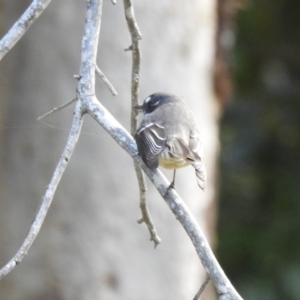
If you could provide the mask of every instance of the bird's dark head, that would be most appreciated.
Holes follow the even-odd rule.
[[[136,109],[139,109],[143,111],[144,115],[145,115],[152,112],[160,106],[164,104],[174,102],[183,101],[182,99],[176,96],[170,94],[164,93],[155,93],[145,98],[142,105],[135,106]]]

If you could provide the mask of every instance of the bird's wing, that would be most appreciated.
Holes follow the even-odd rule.
[[[150,169],[154,169],[158,167],[158,156],[164,149],[166,145],[166,134],[162,123],[150,123],[140,127],[135,135],[135,138],[140,155],[145,163]]]
[[[189,148],[192,153],[193,153],[195,160],[196,161],[200,161],[202,160],[203,152],[203,145],[200,138],[200,134],[198,132],[194,131],[193,130],[190,134],[189,141]]]
[[[200,188],[204,190],[205,188],[206,174],[206,170],[204,164],[201,160],[203,150],[203,146],[200,139],[199,135],[195,133],[190,136],[189,146],[187,146],[183,139],[177,138],[173,138],[167,141],[167,145],[170,153],[175,157],[184,158],[190,161],[195,170],[197,178],[197,182]]]
[[[193,153],[190,149],[188,145],[187,146],[184,140],[178,137],[173,137],[167,141],[167,145],[170,153],[175,157],[184,158],[193,162],[194,160],[195,162],[195,157]]]
[[[197,178],[197,182],[199,187],[204,190],[205,189],[206,175],[206,170],[204,164],[202,160],[203,154],[203,145],[200,138],[200,134],[197,132],[191,132],[190,135],[190,141],[189,139],[190,148],[194,155],[196,159],[194,163],[192,165],[195,169],[196,174]]]

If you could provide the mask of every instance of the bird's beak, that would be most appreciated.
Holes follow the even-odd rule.
[[[143,105],[137,105],[133,107],[136,109],[142,110],[143,109]]]

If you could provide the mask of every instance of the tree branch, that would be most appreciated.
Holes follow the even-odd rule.
[[[17,21],[0,41],[0,60],[7,54],[25,33],[29,28],[37,19],[46,8],[52,0],[34,0],[31,4]]]
[[[67,143],[48,187],[47,188],[38,212],[26,238],[16,255],[0,270],[0,279],[9,273],[26,255],[39,232],[54,196],[57,187],[66,168],[78,140],[81,130],[83,119],[83,115],[86,109],[83,106],[84,102],[83,99],[88,95],[94,94],[95,88],[95,65],[101,20],[102,0],[87,0],[87,8],[85,24],[85,31],[83,37],[82,46],[80,74],[77,88],[78,100],[74,113],[73,121]]]
[[[56,168],[53,175],[49,185],[48,185],[40,207],[36,216],[30,228],[29,232],[22,245],[16,254],[0,271],[0,280],[11,271],[27,254],[27,253],[38,234],[42,225],[49,208],[53,199],[55,192],[70,159],[79,137],[81,129],[83,118],[82,110],[80,101],[78,102],[75,109],[74,114],[73,121],[68,139],[65,148],[63,152]]]
[[[71,104],[77,100],[77,98],[76,97],[71,100],[57,107],[55,107],[50,111],[39,117],[36,119],[39,121],[48,116],[56,112],[61,110]]]
[[[139,95],[139,86],[140,68],[141,56],[139,44],[139,40],[143,37],[139,29],[135,18],[134,13],[133,5],[131,0],[123,0],[124,4],[125,15],[132,42],[131,46],[128,49],[132,51],[132,63],[131,86],[131,135],[133,136],[137,129],[137,124],[138,112],[135,108],[136,105],[138,105]],[[138,180],[140,195],[140,205],[142,216],[138,221],[139,224],[145,222],[146,225],[150,234],[150,240],[154,242],[154,248],[162,241],[157,234],[147,205],[146,196],[146,192],[147,190],[145,178],[140,166],[134,161],[134,165],[136,174]]]
[[[0,279],[10,272],[26,255],[37,235],[38,234],[51,203],[55,192],[72,154],[80,134],[85,109],[82,104],[86,103],[81,99],[88,95],[94,94],[95,88],[95,65],[101,20],[102,0],[87,0],[87,8],[85,24],[85,31],[83,36],[80,75],[77,88],[78,100],[74,113],[73,122],[67,143],[60,160],[55,170],[50,183],[46,190],[46,192],[39,210],[25,240],[17,253],[0,271]]]
[[[100,77],[109,90],[113,96],[116,96],[117,94],[116,90],[114,88],[107,78],[97,65],[95,65],[96,74]]]
[[[84,32],[82,40],[81,49],[81,61],[78,84],[77,89],[78,98],[85,104],[85,98],[95,94],[95,84],[96,60],[98,47],[102,10],[102,0],[87,0],[87,7],[85,23]]]

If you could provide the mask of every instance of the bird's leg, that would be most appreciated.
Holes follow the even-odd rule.
[[[170,188],[175,189],[175,181],[176,169],[174,169],[173,178],[173,179],[169,187],[169,190]]]

